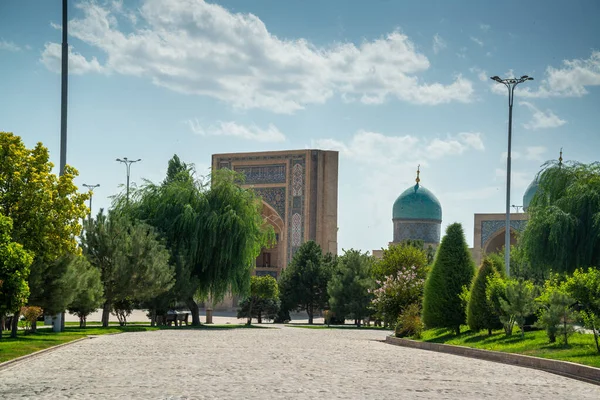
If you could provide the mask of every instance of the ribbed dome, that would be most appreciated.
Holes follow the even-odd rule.
[[[522,205],[523,203],[523,210],[526,211],[529,207],[529,205],[531,201],[536,193],[539,185],[536,177],[530,184],[527,188],[523,196]]]
[[[418,183],[403,192],[395,201],[393,207],[393,219],[424,220],[442,221],[442,211],[440,203],[434,194]]]

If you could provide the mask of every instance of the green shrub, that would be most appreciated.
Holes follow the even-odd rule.
[[[538,312],[538,319],[536,325],[546,330],[547,335],[550,343],[554,343],[558,334],[563,344],[568,346],[568,336],[572,334],[574,330],[571,324],[574,318],[575,314],[571,307],[574,303],[573,299],[561,289],[549,283],[545,285],[544,291],[541,296],[537,299],[541,306]]]
[[[414,303],[408,306],[401,314],[398,319],[397,324],[395,330],[395,337],[405,337],[409,336],[416,339],[420,339],[424,326],[421,320],[421,315],[420,317],[421,310],[419,304]]]
[[[486,291],[488,284],[488,277],[498,276],[498,272],[494,267],[492,259],[486,258],[479,269],[471,287],[468,299],[467,312],[467,323],[470,329],[474,331],[478,331],[483,329],[487,330],[490,336],[493,329],[498,329],[502,327],[499,316],[495,311],[491,303],[486,296]]]
[[[536,289],[532,282],[521,280],[515,280],[511,279],[506,281],[505,292],[505,296],[499,298],[500,307],[502,311],[500,315],[500,321],[504,324],[507,335],[511,335],[515,324],[520,328],[522,338],[524,338],[524,327],[526,318],[536,312],[537,306],[535,302],[536,294]]]
[[[465,309],[461,296],[464,286],[470,285],[475,271],[475,266],[466,243],[462,226],[457,222],[448,227],[437,252],[436,258],[425,284],[423,306],[423,322],[427,328],[445,328],[454,330],[458,335],[460,332],[460,325],[465,322]]]

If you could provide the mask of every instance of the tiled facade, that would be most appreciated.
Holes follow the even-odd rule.
[[[408,240],[421,240],[427,244],[439,244],[441,231],[441,223],[437,221],[425,220],[394,220],[394,243],[399,243]]]
[[[481,264],[484,255],[489,252],[495,250],[490,247],[505,245],[505,238],[506,214],[502,213],[495,213],[493,214],[474,214],[474,237],[472,253],[474,259],[477,265]],[[527,213],[513,213],[510,215],[511,237],[511,245],[515,240],[515,234],[523,232],[526,226],[528,218]]]
[[[282,269],[286,267],[301,244],[309,240],[314,240],[322,247],[323,251],[337,254],[338,165],[338,152],[317,150],[292,150],[292,151],[216,154],[212,156],[213,169],[228,168],[245,175],[244,187],[253,187],[256,192],[268,206],[271,214],[267,220],[274,226],[278,237],[277,251],[279,255],[278,264],[263,268],[257,258],[257,275],[269,274],[277,277]],[[272,221],[280,221],[280,226]]]

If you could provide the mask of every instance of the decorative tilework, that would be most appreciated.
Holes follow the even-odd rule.
[[[270,187],[268,188],[254,188],[255,193],[258,195],[277,212],[282,219],[285,220],[285,211],[286,187]]]
[[[292,176],[292,196],[302,196],[303,192],[303,176],[304,170],[302,164],[296,162],[293,167]]]
[[[306,182],[306,152],[297,152],[299,153],[279,154],[270,155],[262,154],[225,157],[217,157],[216,161],[220,167],[225,162],[232,163],[257,162],[255,161],[265,162],[262,166],[281,165],[288,165],[286,164],[280,164],[281,160],[289,160],[291,166],[298,164],[302,166],[303,173],[302,182]],[[305,204],[306,190],[303,189],[301,196],[292,196],[292,176],[289,176],[288,181],[289,182],[286,193],[288,208],[288,213],[284,219],[287,226],[287,245],[286,258],[289,263],[298,247],[292,246],[292,219],[290,216],[294,213],[298,213],[300,216],[305,215]],[[300,217],[300,245],[302,242],[305,228],[304,223],[304,219]],[[286,174],[291,171],[284,171],[283,177],[278,177],[285,183]],[[244,169],[248,167],[241,165],[235,170]],[[252,184],[247,178],[246,184]]]
[[[235,171],[245,175],[245,184],[258,184],[281,183],[285,183],[286,179],[286,164],[275,164],[271,165],[247,166],[238,166],[234,167]]]
[[[426,243],[440,243],[441,227],[441,223],[423,221],[419,222],[396,220],[394,222],[394,242],[396,243],[404,241],[409,239],[414,240],[422,240]]]
[[[505,220],[490,220],[486,221],[481,221],[481,248],[483,248],[485,243],[491,238],[498,232],[505,228],[506,224]],[[525,228],[528,220],[511,220],[510,222],[511,228],[521,233]]]
[[[277,272],[275,271],[257,271],[259,270],[255,271],[256,276],[265,276],[269,275],[276,279],[277,279]]]
[[[301,245],[302,241],[302,219],[299,213],[294,213],[292,217],[292,246],[294,247],[298,247]]]

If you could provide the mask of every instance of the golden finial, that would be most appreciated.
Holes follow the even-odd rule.
[[[417,172],[416,183],[419,184],[420,180],[419,176],[420,174],[420,163],[418,166]]]
[[[563,152],[561,147],[560,151],[559,162],[559,166],[562,165],[563,157],[562,159],[562,154]]]

